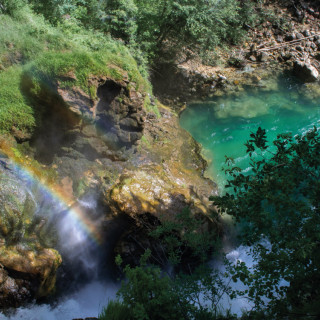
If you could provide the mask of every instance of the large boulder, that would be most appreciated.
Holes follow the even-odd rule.
[[[215,212],[209,197],[217,192],[215,184],[211,180],[204,178],[202,174],[206,167],[206,163],[200,156],[200,148],[188,133],[179,126],[178,118],[166,109],[160,109],[162,116],[161,120],[150,116],[146,123],[144,139],[140,142],[139,154],[132,167],[126,168],[112,186],[104,189],[105,200],[112,210],[114,215],[125,214],[138,222],[146,215],[150,215],[159,221],[175,219],[175,216],[188,206],[193,216],[201,215],[207,223],[206,227],[218,224],[214,220]]]
[[[305,62],[298,60],[294,62],[294,74],[303,81],[306,82],[313,82],[318,80],[319,78],[319,71],[312,65],[308,62]]]
[[[20,244],[13,246],[6,246],[2,243],[0,246],[0,308],[6,308],[12,306],[17,306],[31,299],[36,298],[44,297],[52,293],[55,287],[57,269],[61,263],[61,258],[59,254],[56,250],[43,248],[39,250]]]
[[[14,175],[9,168],[6,169],[6,159],[1,159],[0,176],[0,308],[6,308],[12,306],[17,306],[27,301],[32,299],[46,296],[53,292],[55,286],[56,272],[61,262],[61,257],[57,251],[47,247],[46,243],[49,236],[47,232],[42,232],[43,220],[36,216],[37,204],[35,197],[19,178]]]
[[[184,177],[182,174],[174,177],[171,173],[170,169],[166,169],[162,165],[145,167],[134,171],[127,171],[123,173],[117,183],[112,189],[108,195],[108,201],[115,214],[121,212],[126,214],[135,219],[138,215],[151,214],[160,219],[172,219],[176,214],[181,212],[186,207],[190,207],[193,214],[203,214],[205,215],[209,213],[209,204],[208,197],[211,191],[207,190],[208,193],[206,197],[198,193],[196,187],[188,182],[188,177]]]

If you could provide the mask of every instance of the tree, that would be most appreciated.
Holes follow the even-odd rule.
[[[249,285],[248,296],[255,301],[256,309],[264,309],[267,304],[267,309],[272,310],[272,318],[277,318],[305,316],[320,316],[320,308],[318,302],[320,298],[320,159],[320,143],[319,130],[315,127],[304,135],[279,134],[272,145],[268,144],[265,130],[259,128],[257,132],[250,135],[251,139],[245,144],[251,160],[251,172],[246,176],[239,167],[232,167],[225,170],[230,177],[225,190],[231,190],[221,197],[211,197],[220,210],[227,212],[235,218],[236,222],[242,225],[242,235],[243,241],[252,246],[252,252],[256,259],[256,264],[251,273],[243,263],[237,265],[235,279],[239,278]]]
[[[114,36],[122,38],[126,42],[130,39],[134,38],[139,45],[140,49],[148,56],[149,61],[157,57],[165,48],[170,51],[174,51],[183,46],[189,47],[194,51],[199,53],[208,50],[212,50],[223,42],[235,43],[240,38],[244,31],[242,27],[251,15],[250,11],[251,0],[242,5],[238,0],[132,0],[128,1],[118,0],[110,0],[106,3],[107,25],[106,29]]]
[[[26,1],[24,0],[0,0],[0,13],[10,14],[11,15],[18,9],[22,8],[26,3]]]
[[[138,9],[133,0],[108,0],[106,7],[106,14],[107,14],[105,30],[111,33],[112,36],[116,38],[120,38],[128,44],[133,44],[136,39],[137,27],[136,17],[138,13]]]
[[[220,247],[220,243],[218,236],[215,232],[210,232],[203,227],[206,223],[206,218],[200,215],[196,216],[192,215],[189,208],[187,206],[171,220],[162,222],[159,226],[150,232],[151,237],[157,240],[157,242],[161,247],[161,252],[158,254],[160,258],[165,253],[165,258],[162,267],[164,267],[169,263],[178,269],[192,270],[196,266],[207,261],[211,252]]]
[[[72,18],[78,20],[79,23],[87,27],[93,27],[91,28],[101,29],[103,12],[104,7],[100,0],[28,0],[28,1],[36,12],[41,14],[53,24],[57,24],[62,22],[63,18],[68,19]]]
[[[174,277],[170,277],[166,274],[158,267],[152,265],[148,265],[147,261],[151,254],[151,250],[147,250],[141,259],[141,265],[135,267],[125,266],[124,271],[126,279],[122,284],[115,301],[110,301],[99,317],[100,320],[140,320],[155,319],[190,320],[188,319],[209,320],[226,319],[231,320],[237,318],[226,311],[221,312],[220,302],[224,293],[234,297],[234,293],[229,286],[230,280],[226,281],[226,275],[212,270],[208,267],[202,266],[198,268],[191,274],[180,274]],[[116,260],[119,266],[123,263],[119,255]]]
[[[185,319],[185,315],[188,304],[174,289],[172,280],[167,276],[163,276],[159,267],[147,265],[147,261],[151,253],[148,249],[141,258],[141,265],[136,267],[131,267],[127,265],[124,269],[126,280],[122,282],[122,285],[118,293],[118,300],[108,304],[108,305],[99,318],[102,320],[114,319],[114,320],[137,319],[161,319],[165,320],[167,319],[180,320]],[[117,256],[117,263],[120,267],[122,263],[121,257]],[[128,310],[124,319],[121,310]]]

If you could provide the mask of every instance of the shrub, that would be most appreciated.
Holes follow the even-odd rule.
[[[129,320],[133,319],[132,316],[131,311],[128,306],[124,305],[123,303],[118,300],[111,300],[106,307],[102,311],[99,315],[99,320]]]
[[[0,13],[3,13],[12,15],[19,9],[26,5],[26,1],[24,0],[1,0],[0,3]]]

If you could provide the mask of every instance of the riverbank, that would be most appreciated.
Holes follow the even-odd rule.
[[[287,18],[282,25],[269,18],[256,29],[249,28],[247,41],[241,45],[218,51],[221,65],[207,66],[196,56],[189,58],[182,52],[179,61],[161,65],[153,77],[154,91],[159,100],[153,96],[147,80],[124,45],[115,41],[101,42],[101,34],[85,33],[74,43],[70,43],[72,36],[60,43],[65,35],[42,21],[37,46],[43,48],[30,54],[26,48],[19,48],[20,42],[6,40],[6,50],[1,56],[1,88],[10,104],[4,103],[2,107],[3,138],[2,149],[5,160],[1,162],[4,177],[18,166],[39,182],[39,190],[45,189],[47,193],[37,194],[35,209],[24,202],[27,193],[8,200],[8,192],[3,192],[0,229],[3,235],[1,242],[0,297],[6,306],[17,306],[35,298],[42,298],[54,293],[56,271],[58,267],[58,293],[87,277],[90,281],[120,253],[127,264],[136,265],[146,248],[151,248],[154,257],[161,256],[158,241],[149,236],[149,232],[165,221],[174,222],[177,214],[189,206],[192,217],[201,220],[201,231],[209,231],[218,239],[222,232],[221,220],[208,198],[217,194],[217,186],[203,175],[207,165],[201,154],[200,146],[179,124],[178,115],[187,102],[231,94],[240,96],[248,87],[259,90],[271,91],[276,89],[269,77],[285,72],[294,73],[304,81],[311,82],[304,87],[304,94],[311,100],[317,100],[320,95],[318,82],[319,40],[319,15],[311,6],[305,9],[305,20],[299,22],[291,8],[278,8],[273,5],[262,10]],[[57,198],[62,207],[56,216],[63,217],[73,215],[85,231],[80,234],[86,245],[64,251],[63,245],[48,241],[46,230],[51,229],[57,232],[49,237],[64,239],[59,232],[59,220],[52,223],[40,204],[44,202],[48,193]],[[80,263],[75,265],[70,256],[77,256],[78,250],[85,247],[92,253],[100,252],[97,261],[90,254]],[[12,106],[21,106],[22,113],[17,122],[12,115]],[[191,255],[185,254],[183,262],[191,268],[196,262]],[[42,249],[53,257],[37,259],[37,255]],[[78,235],[75,229],[80,226],[70,219],[71,232]],[[23,179],[17,174],[11,187],[21,184]],[[37,260],[43,263],[36,271],[29,267]],[[7,17],[7,22],[13,29],[14,19]],[[29,12],[27,17],[33,21],[37,18]],[[24,271],[15,266],[21,264],[25,266]],[[93,266],[87,274],[87,264]],[[171,108],[166,107],[158,101],[167,103]],[[37,27],[29,31],[37,34]],[[55,45],[52,51],[48,43]],[[11,75],[11,83],[5,80]],[[52,249],[58,249],[61,255]]]
[[[201,100],[206,97],[221,96],[230,92],[242,92],[247,86],[258,87],[265,86],[269,76],[275,73],[290,72],[303,82],[308,84],[308,88],[317,88],[312,84],[319,80],[320,62],[320,37],[319,14],[317,5],[308,4],[304,7],[288,5],[283,6],[270,2],[256,8],[258,14],[264,16],[264,23],[253,28],[248,25],[248,33],[241,44],[222,49],[217,48],[212,65],[203,64],[202,59],[190,51],[182,51],[178,59],[174,62],[160,65],[152,79],[156,94],[159,100],[177,110],[181,110],[187,102]]]

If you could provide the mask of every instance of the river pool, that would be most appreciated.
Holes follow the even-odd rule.
[[[291,78],[281,77],[274,80],[273,90],[267,89],[263,86],[249,89],[240,93],[233,93],[226,96],[213,98],[204,102],[190,104],[181,115],[180,120],[181,126],[192,134],[195,140],[202,144],[204,156],[209,162],[207,173],[219,186],[220,191],[222,191],[226,181],[224,173],[221,169],[225,163],[225,156],[231,157],[235,160],[235,164],[243,169],[249,170],[249,161],[244,144],[249,138],[250,132],[255,132],[259,126],[267,130],[268,141],[272,141],[279,133],[290,132],[294,135],[304,133],[315,125],[320,126],[320,98],[318,103],[314,100],[309,99],[308,95],[299,94],[307,87]]]

